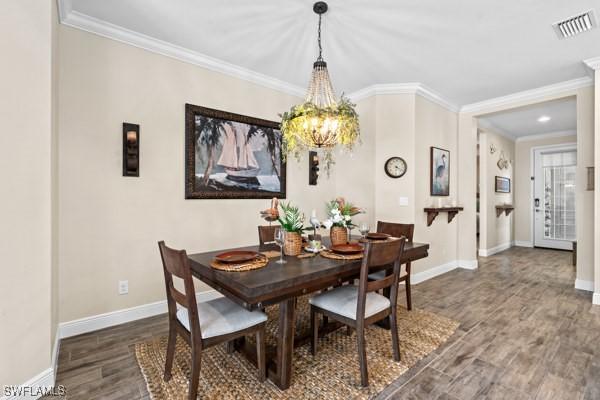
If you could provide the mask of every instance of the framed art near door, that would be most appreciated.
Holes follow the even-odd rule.
[[[286,198],[286,165],[282,157],[282,139],[279,123],[188,104],[186,104],[185,122],[186,126],[185,143],[185,199],[215,199],[228,198],[233,199]]]
[[[450,153],[449,151],[435,147],[431,147],[430,152],[430,180],[431,196],[449,196],[449,183]]]
[[[495,192],[500,193],[510,193],[511,189],[511,183],[510,178],[497,176],[495,178]]]

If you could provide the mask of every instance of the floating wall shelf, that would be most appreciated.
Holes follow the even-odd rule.
[[[496,211],[497,217],[500,217],[502,215],[503,211],[507,217],[514,209],[514,206],[510,205],[497,205],[496,207]]]
[[[462,207],[435,207],[433,208],[424,208],[424,210],[427,214],[427,226],[430,226],[440,212],[448,212],[448,223],[450,223],[459,212],[465,209]]]

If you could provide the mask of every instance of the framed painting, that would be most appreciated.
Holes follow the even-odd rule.
[[[449,175],[450,161],[450,151],[434,147],[430,147],[430,190],[431,196],[449,196],[449,181],[450,173]]]
[[[286,165],[282,157],[282,138],[279,123],[188,104],[185,106],[185,199],[239,199],[286,198]]]
[[[511,187],[510,178],[509,178],[497,176],[495,178],[495,192],[500,193],[510,193]]]

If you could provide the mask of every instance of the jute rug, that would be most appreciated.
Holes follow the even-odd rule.
[[[207,349],[202,354],[201,371],[199,383],[199,399],[365,399],[373,397],[409,369],[414,364],[444,343],[454,332],[458,326],[457,322],[429,312],[415,309],[410,312],[399,306],[398,321],[401,350],[401,362],[394,362],[392,358],[391,332],[375,326],[365,330],[370,387],[361,388],[356,335],[347,336],[345,327],[319,339],[317,356],[313,357],[308,344],[295,349],[292,386],[283,392],[268,380],[262,384],[256,378],[257,369],[239,353],[227,354],[224,344]],[[163,381],[167,337],[136,344],[135,349],[137,360],[153,400],[187,399],[188,381],[191,359],[189,347],[182,339],[178,339],[171,380],[167,383]],[[307,297],[298,300],[296,335],[309,330],[309,309]],[[277,329],[277,306],[268,307],[267,344],[274,346]]]

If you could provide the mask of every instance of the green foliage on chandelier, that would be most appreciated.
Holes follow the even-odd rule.
[[[356,143],[360,141],[360,132],[358,115],[354,109],[355,105],[342,95],[338,104],[326,107],[319,107],[311,102],[307,102],[293,106],[290,110],[282,115],[281,128],[283,139],[282,153],[284,157],[291,155],[300,160],[303,153],[310,149],[321,148],[324,152],[325,168],[328,174],[334,162],[333,151],[336,145],[340,145],[343,150],[351,151]],[[337,121],[337,137],[335,143],[319,146],[315,143],[310,131],[307,127],[311,126],[313,119],[321,121],[328,119]]]

